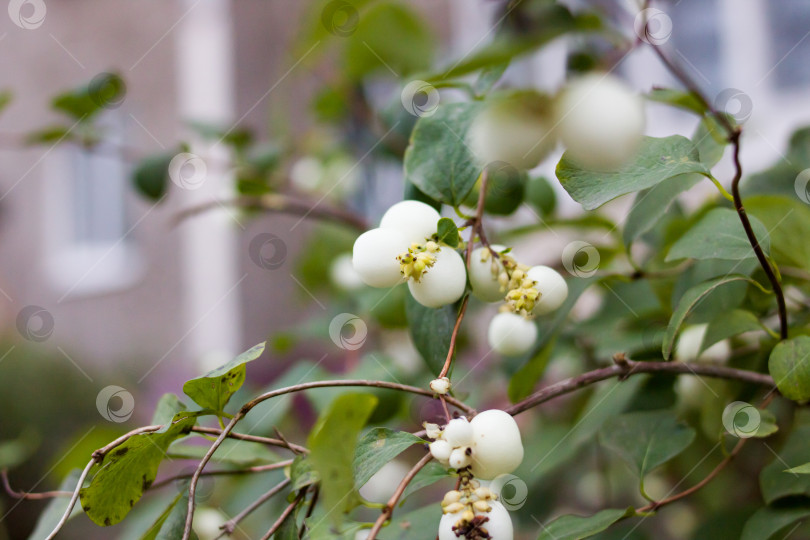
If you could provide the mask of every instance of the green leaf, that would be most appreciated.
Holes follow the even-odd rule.
[[[669,251],[666,258],[667,262],[684,258],[740,260],[754,258],[755,254],[736,212],[727,208],[713,208],[679,238]],[[753,216],[749,216],[752,228],[763,250],[767,253],[769,248],[768,232],[764,225]]]
[[[320,417],[308,438],[310,453],[308,460],[321,479],[321,491],[324,501],[325,507],[330,509],[331,520],[339,524],[344,514],[356,506],[359,496],[356,492],[352,466],[359,433],[379,401],[374,395],[360,393],[351,393],[338,396]]]
[[[528,179],[527,173],[505,162],[495,162],[487,165],[488,177],[484,208],[487,213],[495,215],[511,215],[523,203],[525,189]],[[477,197],[480,190],[480,183],[476,182],[476,188],[471,193],[469,198],[475,197],[477,202]]]
[[[454,248],[458,246],[460,238],[458,229],[453,220],[449,218],[443,217],[438,221],[437,230],[438,241]]]
[[[295,457],[290,469],[291,490],[295,491],[319,481],[319,476],[317,472],[312,469],[311,463],[307,457],[299,455]]]
[[[11,90],[2,90],[0,93],[0,114],[6,109],[13,99],[13,94]]]
[[[81,489],[80,494],[81,505],[88,517],[97,525],[106,526],[114,525],[124,518],[154,480],[159,466],[170,444],[178,438],[190,432],[196,422],[197,414],[184,412],[175,416],[170,424],[156,432],[140,434],[133,436],[110,452],[104,459],[100,467],[88,486]]]
[[[709,323],[707,327],[699,350],[699,354],[715,344],[725,339],[744,333],[763,329],[762,325],[754,314],[748,311],[737,309],[722,313]]]
[[[418,14],[405,4],[390,2],[377,2],[363,13],[355,30],[346,40],[343,56],[346,75],[353,79],[357,80],[371,73],[379,73],[389,76],[399,77],[428,68],[432,63],[434,44],[434,39],[430,31]]]
[[[69,497],[55,497],[49,501],[45,509],[39,517],[33,532],[29,535],[28,540],[43,540],[52,532],[66,511],[69,503]],[[73,492],[76,487],[82,471],[78,469],[74,469],[62,482],[59,487],[59,491],[64,491]],[[71,519],[81,512],[79,505],[75,505],[70,515],[69,519]]]
[[[770,235],[771,255],[778,265],[792,266],[810,271],[810,244],[806,240],[810,235],[810,207],[796,199],[780,196],[764,195],[745,198],[744,202],[746,210],[749,216],[758,218],[768,230]]]
[[[414,479],[409,484],[405,490],[402,497],[403,502],[410,494],[446,478],[450,478],[454,477],[447,468],[435,461],[431,461],[415,475]]]
[[[533,176],[528,179],[525,188],[525,200],[535,208],[539,212],[541,216],[550,216],[554,211],[557,203],[556,194],[548,179],[540,176]]]
[[[227,463],[242,466],[251,466],[278,462],[280,457],[261,443],[231,439],[225,439],[211,459],[216,462]],[[210,445],[193,445],[185,444],[181,441],[177,441],[169,447],[167,454],[171,459],[193,459],[199,462],[208,450]]]
[[[810,462],[806,463],[789,469],[787,469],[783,472],[794,474],[810,474]]]
[[[498,64],[482,69],[473,85],[473,88],[477,96],[484,96],[493,88],[502,77],[509,65],[509,61],[504,63]]]
[[[432,373],[439,373],[442,368],[448,352],[452,333],[457,314],[455,305],[449,305],[434,309],[423,306],[419,303],[409,294],[406,299],[406,314],[413,343]]]
[[[775,415],[766,409],[764,409],[759,411],[760,417],[756,432],[752,436],[756,438],[766,438],[776,433],[779,429],[777,424]]]
[[[698,151],[690,140],[682,136],[676,135],[664,138],[645,137],[638,154],[633,162],[614,172],[597,171],[585,169],[574,161],[566,151],[556,168],[557,177],[568,193],[587,210],[592,210],[619,196],[652,187],[667,179],[686,173],[697,173],[707,176],[711,173],[700,161]]]
[[[810,355],[810,336],[800,336],[780,342],[775,346],[770,355],[768,365],[769,371],[782,395],[787,398],[800,403],[804,403],[810,400]]]
[[[407,432],[399,432],[386,428],[379,427],[373,429],[361,438],[357,446],[353,462],[353,466],[355,482],[355,487],[359,489],[377,472],[386,464],[412,445],[428,442]]]
[[[796,522],[810,516],[810,506],[805,504],[798,506],[793,506],[776,508],[772,507],[763,507],[756,511],[746,522],[741,536],[741,540],[767,540],[774,537],[779,532]],[[788,536],[779,536],[784,540]]]
[[[63,140],[69,141],[74,139],[71,132],[71,128],[67,126],[54,125],[26,134],[24,141],[26,145],[47,144],[54,144]]]
[[[655,88],[645,97],[652,101],[668,104],[694,113],[702,117],[708,111],[697,95],[691,92],[681,90],[665,88]]]
[[[623,234],[623,240],[626,246],[630,246],[636,239],[654,227],[657,222],[666,214],[667,209],[679,194],[691,188],[701,180],[701,175],[689,174],[674,177],[655,186],[639,192],[636,197],[624,225]]]
[[[188,499],[187,482],[185,482],[185,489],[181,489],[180,493],[171,501],[164,511],[140,539],[141,540],[175,540],[181,537],[183,533],[188,503]],[[192,531],[190,538],[196,539],[197,535]]]
[[[746,276],[732,274],[710,280],[699,284],[688,289],[681,297],[675,310],[668,324],[664,337],[662,347],[662,353],[665,360],[669,359],[675,342],[675,338],[684,322],[690,313],[700,304],[720,288],[732,283],[739,282],[745,282],[754,283],[751,279]]]
[[[705,116],[698,125],[695,132],[692,137],[693,142],[697,148],[700,157],[700,161],[710,168],[717,164],[723,156],[728,143],[728,139],[725,131],[713,116]]]
[[[532,393],[535,385],[542,377],[551,358],[552,353],[556,340],[552,338],[535,354],[510,378],[508,390],[508,396],[511,402],[515,403],[523,399]]]
[[[777,456],[766,466],[760,472],[759,481],[763,499],[767,504],[771,504],[775,501],[783,498],[797,496],[810,496],[810,476],[786,471],[804,464],[808,461],[808,449],[810,445],[810,411],[806,409],[797,409],[793,428],[783,446],[779,451]]]
[[[631,469],[643,480],[647,473],[678,455],[691,444],[695,436],[695,430],[678,419],[673,410],[654,410],[628,413],[608,419],[600,429],[599,438],[601,444],[615,452],[630,465]]]
[[[146,198],[152,201],[157,201],[165,194],[169,183],[169,165],[175,154],[173,153],[164,153],[143,158],[137,165],[132,174],[132,181],[138,192]]]
[[[159,400],[152,418],[151,425],[162,425],[170,422],[175,415],[187,410],[187,406],[173,393],[165,393]]]
[[[59,94],[51,102],[52,108],[63,113],[78,121],[86,121],[108,105],[118,102],[122,99],[126,91],[125,83],[118,75],[110,73],[103,73],[96,76],[88,85]]]
[[[605,530],[613,524],[621,519],[633,516],[635,512],[633,508],[629,507],[625,509],[605,509],[591,516],[566,515],[558,517],[543,527],[537,540],[578,540],[590,537]]]
[[[23,431],[17,438],[9,440],[0,441],[0,468],[5,469],[12,469],[28,461],[40,446],[41,438],[37,431],[31,427],[27,427]]]
[[[480,103],[451,103],[439,106],[434,114],[419,119],[412,133],[410,143],[404,155],[404,170],[406,179],[412,183],[428,196],[436,200],[456,207],[462,204],[476,182],[481,171],[466,143],[467,131],[480,107]]]
[[[206,374],[205,376],[187,381],[183,386],[183,391],[200,406],[205,409],[222,412],[233,394],[241,387],[245,380],[246,368],[245,364],[260,357],[264,350],[266,344],[262,342],[244,352],[226,364]]]

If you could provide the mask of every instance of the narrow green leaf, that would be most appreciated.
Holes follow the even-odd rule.
[[[379,400],[375,396],[363,393],[350,393],[341,395],[334,400],[330,406],[319,418],[308,439],[310,454],[308,459],[321,480],[321,491],[326,509],[330,509],[330,518],[333,522],[340,523],[344,513],[352,509],[358,502],[359,496],[356,491],[352,468],[358,436]]]
[[[701,353],[713,345],[725,339],[744,333],[752,331],[762,330],[763,326],[754,314],[749,311],[737,309],[722,313],[709,323],[706,329],[699,351]]]
[[[771,352],[768,365],[769,371],[782,395],[787,398],[802,403],[807,402],[810,398],[810,336],[799,336],[794,338],[780,342]]]
[[[0,114],[6,109],[13,99],[13,94],[11,90],[2,90],[0,93]]]
[[[33,532],[29,535],[28,540],[44,540],[54,529],[66,511],[69,503],[69,497],[55,497],[49,501],[45,509],[39,517]],[[59,491],[64,491],[73,492],[76,487],[82,471],[78,469],[74,469],[62,482],[59,487]],[[79,505],[75,505],[70,515],[69,520],[82,511]]]
[[[54,125],[26,134],[24,141],[26,145],[47,144],[53,144],[60,141],[69,141],[74,139],[69,126]]]
[[[182,535],[188,503],[187,487],[179,492],[147,531],[143,535],[139,540],[174,540]],[[191,538],[196,538],[196,534],[192,531]]]
[[[707,108],[695,94],[691,92],[681,90],[665,88],[655,88],[645,97],[652,101],[668,104],[694,113],[702,117],[707,112]]]
[[[743,228],[738,215],[735,211],[727,208],[714,208],[708,212],[694,225],[681,236],[670,249],[666,258],[666,262],[685,258],[739,260],[754,258],[755,254]],[[767,254],[769,246],[768,232],[764,225],[753,216],[749,216],[752,228],[761,247]]]
[[[233,394],[241,387],[245,380],[246,368],[245,364],[260,357],[264,350],[266,344],[262,342],[244,352],[226,364],[206,374],[205,376],[187,381],[183,386],[183,392],[199,405],[205,409],[222,412]]]
[[[174,416],[188,409],[187,406],[173,393],[165,393],[159,400],[152,418],[151,425],[162,425],[171,421]]]
[[[787,469],[784,472],[792,474],[810,474],[810,462]]]
[[[361,438],[357,446],[353,462],[353,467],[355,483],[355,487],[359,489],[377,472],[386,464],[412,445],[428,442],[407,432],[399,432],[386,428],[379,427],[373,429]]]
[[[783,446],[773,460],[761,470],[759,478],[760,489],[765,503],[770,504],[780,499],[797,496],[810,497],[810,475],[785,471],[803,465],[808,461],[808,448],[810,448],[810,410],[799,408],[796,412],[793,428]]]
[[[601,444],[615,452],[630,465],[631,469],[643,480],[647,473],[678,455],[691,444],[695,436],[695,430],[679,420],[673,410],[654,410],[628,413],[608,419],[600,429],[599,438]]]
[[[763,507],[756,511],[746,522],[742,533],[741,540],[767,540],[774,537],[777,534],[796,522],[810,516],[810,506],[806,504],[801,505],[776,508],[772,507]],[[780,536],[783,540],[788,537]]]
[[[438,221],[437,232],[438,241],[454,248],[458,246],[460,239],[458,229],[453,220],[449,218],[443,217]]]
[[[621,519],[632,516],[636,513],[631,506],[626,509],[605,509],[591,516],[566,515],[558,517],[543,527],[537,540],[578,540],[590,537],[605,530],[613,524]]]
[[[171,442],[188,433],[196,422],[197,414],[184,412],[175,416],[171,423],[157,432],[135,435],[109,453],[105,458],[89,485],[81,489],[80,494],[81,506],[93,522],[101,526],[108,526],[116,524],[124,518],[154,480],[159,466]]]
[[[677,307],[670,320],[664,336],[662,347],[662,352],[664,359],[668,360],[672,352],[676,336],[687,317],[697,306],[718,289],[731,283],[740,282],[754,282],[746,276],[732,274],[710,280],[692,287],[685,292],[681,297]]]
[[[678,135],[662,138],[645,137],[634,161],[613,172],[596,171],[586,169],[571,159],[567,151],[562,157],[556,168],[556,174],[562,185],[575,201],[579,202],[586,210],[592,210],[619,196],[652,187],[667,179],[686,173],[698,173],[706,176],[711,173],[699,160],[698,151],[690,140]]]
[[[404,157],[404,169],[406,178],[428,196],[438,201],[454,206],[462,204],[477,180],[481,171],[466,143],[467,131],[480,107],[480,103],[451,103],[439,106],[434,114],[421,117],[416,124]]]
[[[438,374],[444,363],[449,348],[452,332],[456,318],[456,306],[450,305],[435,309],[426,307],[418,303],[411,295],[407,295],[406,304],[406,313],[411,335],[414,345],[432,372]]]

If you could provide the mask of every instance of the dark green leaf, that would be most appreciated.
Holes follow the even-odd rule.
[[[458,246],[460,238],[458,229],[453,220],[449,218],[443,217],[438,221],[437,230],[438,241],[454,248]]]
[[[189,432],[196,422],[197,414],[184,412],[175,416],[171,423],[157,432],[139,434],[131,437],[108,454],[88,486],[81,489],[80,494],[81,505],[87,515],[95,524],[103,526],[114,525],[123,519],[154,480],[159,466],[169,446],[173,441]]]
[[[769,371],[782,395],[787,398],[802,403],[807,402],[810,398],[810,348],[810,336],[800,336],[780,342],[771,352],[768,364]]]
[[[379,427],[373,429],[363,436],[358,443],[353,462],[353,466],[355,482],[355,487],[359,489],[377,472],[387,463],[412,445],[428,442],[407,432],[398,432],[385,428]]]
[[[645,137],[638,154],[633,162],[614,172],[595,171],[586,169],[575,162],[566,151],[556,168],[557,177],[568,193],[587,210],[592,210],[619,196],[652,187],[672,177],[688,173],[710,174],[708,169],[700,162],[698,151],[690,140],[677,134],[666,138]]]
[[[678,455],[691,444],[695,436],[695,430],[678,420],[675,413],[669,410],[654,410],[628,413],[608,419],[601,428],[599,434],[600,443],[618,454],[642,480],[647,473]]]
[[[796,522],[810,516],[810,506],[806,505],[798,506],[790,506],[782,508],[764,507],[756,511],[746,522],[742,533],[741,540],[768,540],[781,531]],[[779,536],[784,540],[788,536]]]
[[[187,406],[173,393],[165,393],[159,400],[152,418],[151,425],[162,425],[171,421],[174,416],[183,411],[187,410]]]
[[[565,515],[557,518],[542,527],[538,540],[578,540],[590,537],[605,530],[620,519],[632,516],[636,513],[632,507],[625,509],[607,509],[590,516]]]
[[[495,215],[510,215],[523,203],[525,188],[528,178],[527,173],[505,162],[494,162],[487,165],[488,177],[484,207],[486,212]],[[472,193],[478,194],[479,189],[475,189]]]
[[[54,109],[66,114],[75,120],[82,121],[87,121],[101,110],[122,101],[126,92],[126,86],[122,78],[116,74],[110,73],[102,73],[94,77],[90,83],[82,87],[62,93],[54,97],[51,104]]]
[[[510,378],[508,390],[508,395],[511,402],[515,403],[531,394],[535,385],[542,377],[551,358],[551,354],[554,348],[556,340],[552,338],[535,354]]]
[[[770,233],[771,254],[777,264],[796,267],[810,272],[810,244],[806,240],[810,235],[810,207],[796,199],[780,196],[765,195],[745,198],[744,204],[749,216],[759,218]]]
[[[726,208],[713,208],[679,238],[671,248],[666,258],[667,262],[683,258],[740,260],[756,257],[750,244],[736,211]],[[769,243],[767,230],[763,224],[753,216],[749,216],[752,228],[755,233],[760,245],[767,254]]]
[[[29,540],[42,540],[48,537],[62,517],[67,509],[69,501],[69,497],[55,497],[49,501],[45,509],[39,517],[34,530],[27,539]],[[78,469],[74,469],[62,482],[59,487],[59,491],[64,491],[73,492],[76,487],[82,471]],[[69,520],[82,511],[79,505],[75,505],[70,515]]]
[[[456,318],[456,308],[453,304],[434,309],[426,307],[417,302],[412,296],[408,295],[406,301],[406,312],[411,335],[414,345],[432,372],[437,374],[441,370],[448,352],[452,333]]]
[[[674,89],[664,88],[654,88],[647,96],[648,100],[668,104],[692,112],[702,117],[707,112],[707,108],[701,101],[698,96],[691,92]]]
[[[698,125],[692,139],[699,152],[700,160],[703,164],[710,168],[719,162],[723,155],[728,144],[728,139],[725,131],[713,116],[705,116]]]
[[[233,394],[241,387],[245,380],[246,368],[245,364],[260,357],[264,350],[266,344],[262,342],[244,352],[226,364],[206,374],[205,376],[187,381],[183,386],[184,393],[205,409],[222,412]]]
[[[667,209],[679,194],[691,188],[701,180],[701,176],[694,174],[687,174],[674,177],[651,188],[638,192],[632,207],[626,219],[623,231],[623,241],[627,247],[639,237],[654,227],[657,222],[666,214]]]
[[[793,428],[783,446],[773,460],[761,470],[759,478],[760,488],[765,504],[770,504],[779,499],[795,496],[810,496],[810,475],[792,473],[785,470],[805,464],[808,460],[808,448],[810,448],[810,410],[799,408],[796,412]]]
[[[404,169],[406,178],[428,196],[438,201],[454,206],[461,205],[476,182],[481,171],[466,143],[467,130],[481,106],[477,103],[451,103],[439,106],[433,115],[420,117],[414,129],[404,159]]]
[[[752,436],[756,438],[766,438],[776,433],[779,429],[777,424],[775,415],[766,409],[758,411],[760,415],[759,424],[756,431]]]
[[[735,309],[721,314],[709,323],[703,338],[699,351],[701,353],[713,345],[725,339],[744,333],[763,329],[762,325],[754,314],[746,310]]]
[[[156,201],[160,199],[166,192],[169,181],[169,165],[175,154],[173,153],[165,153],[147,157],[141,160],[135,168],[132,174],[132,181],[138,192],[149,200]]]
[[[377,404],[378,400],[375,396],[363,393],[351,393],[338,396],[321,416],[308,437],[310,452],[308,459],[321,480],[321,492],[326,508],[335,509],[330,515],[331,520],[339,524],[344,514],[357,504],[359,497],[355,489],[352,467],[358,435]]]
[[[674,344],[675,338],[687,317],[697,306],[718,289],[735,282],[754,282],[746,276],[732,274],[710,280],[692,287],[685,292],[680,299],[677,307],[670,320],[664,336],[662,347],[662,353],[665,359],[669,360]]]
[[[528,178],[525,189],[525,200],[530,204],[544,217],[552,214],[556,207],[556,195],[553,188],[547,178],[535,176]]]
[[[162,513],[144,534],[140,540],[152,540],[163,539],[168,540],[182,536],[182,529],[186,511],[187,509],[188,495],[186,490],[181,490],[172,500]],[[166,534],[177,525],[177,520],[176,511],[179,506],[183,521],[180,526],[179,534],[173,537]]]

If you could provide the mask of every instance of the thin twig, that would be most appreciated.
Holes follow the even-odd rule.
[[[97,460],[94,456],[88,463],[82,472],[66,509],[60,520],[52,531],[45,540],[52,540],[65,524],[68,520],[79,497],[79,493],[86,478],[93,466],[97,463]]]
[[[291,465],[294,460],[285,460],[276,463],[239,469],[208,471],[204,471],[200,476],[228,476],[250,474],[270,471],[279,469]],[[184,473],[165,478],[152,484],[149,489],[157,489],[178,480],[187,479],[191,477],[192,473]]]
[[[320,486],[316,483],[312,491],[313,493],[310,501],[310,505],[308,509],[302,522],[301,527],[299,531],[299,539],[303,539],[305,533],[307,529],[307,521],[311,516],[317,503],[319,495],[320,490]]]
[[[409,472],[401,482],[394,493],[388,501],[381,514],[376,521],[365,540],[374,540],[385,522],[391,517],[395,507],[407,487],[419,471],[431,461],[432,455],[428,452]]]
[[[264,437],[240,433],[232,432],[227,436],[230,438],[259,443],[277,447],[290,449],[293,453],[300,454],[304,454],[310,451],[306,448],[300,445],[292,444],[283,440]],[[219,436],[222,429],[196,426],[191,430],[200,433],[209,434]]]
[[[448,351],[445,362],[440,373],[439,372],[438,379],[446,376],[449,370],[454,355],[457,337],[460,329],[461,324],[465,314],[469,298],[469,295],[465,295],[460,306],[459,311],[451,336]]]
[[[255,500],[238,514],[220,526],[222,533],[214,540],[233,534],[237,524],[256,509],[289,485],[291,481],[286,479]]]
[[[274,431],[277,436],[285,445],[289,449],[294,453],[301,454],[300,447],[296,445],[292,445],[280,431],[277,427],[274,426]]]
[[[8,476],[8,470],[4,467],[0,472],[4,489],[7,495],[16,499],[36,500],[47,499],[57,497],[65,497],[70,496],[74,493],[71,491],[60,491],[34,492],[28,492],[16,491],[11,487]]]
[[[283,524],[292,513],[305,495],[307,490],[303,489],[293,502],[288,505],[277,520],[265,534],[260,540],[269,540],[272,536]]]

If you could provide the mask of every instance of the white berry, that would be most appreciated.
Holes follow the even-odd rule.
[[[437,440],[429,444],[429,449],[433,457],[440,462],[446,465],[453,451],[452,445],[444,440]]]
[[[477,159],[483,165],[495,162],[506,162],[519,169],[530,169],[534,167],[552,151],[556,144],[556,138],[552,133],[549,107],[547,98],[531,93],[521,93],[509,97],[493,100],[475,118],[468,132],[469,145]]]
[[[455,448],[451,453],[448,462],[450,467],[456,469],[461,469],[467,467],[471,464],[470,456],[466,453],[467,448],[464,447],[460,448]]]
[[[541,294],[533,310],[533,314],[538,315],[546,314],[559,308],[564,302],[568,295],[568,288],[565,280],[560,274],[550,267],[541,265],[530,268],[527,273],[528,278],[536,282],[534,286]]]
[[[518,355],[527,352],[534,344],[537,338],[538,331],[536,325],[522,316],[511,312],[503,312],[495,315],[490,323],[488,331],[488,341],[491,348],[502,355]]]
[[[466,418],[457,418],[449,421],[444,430],[444,439],[450,443],[454,447],[462,447],[470,446],[473,441],[473,431],[471,426]]]
[[[354,268],[351,254],[346,253],[338,256],[333,261],[330,267],[330,278],[333,284],[344,291],[356,291],[364,286],[364,282],[362,278]]]
[[[460,299],[464,292],[466,285],[466,269],[462,257],[450,247],[444,246],[439,252],[435,254],[436,260],[433,266],[428,269],[421,277],[419,282],[409,279],[408,286],[413,297],[421,304],[427,307],[436,308],[453,303]]]
[[[400,264],[397,257],[403,250],[407,249],[408,241],[402,233],[396,230],[379,228],[370,230],[360,235],[354,243],[352,261],[354,269],[366,284],[375,287],[391,287],[403,280],[400,270]]]
[[[500,502],[494,501],[489,502],[491,508],[489,512],[481,512],[476,515],[488,517],[488,519],[483,525],[492,540],[513,540],[514,535],[511,519],[508,512]],[[452,528],[461,519],[464,511],[454,513],[444,514],[441,519],[438,532],[439,540],[459,540]]]
[[[501,410],[494,409],[482,412],[475,416],[471,422],[474,439],[472,462],[472,472],[478,478],[490,480],[502,474],[509,474],[517,468],[522,461],[524,452],[519,429],[512,416]]]
[[[487,247],[478,247],[472,253],[469,268],[469,277],[472,288],[472,294],[477,298],[486,302],[490,302],[503,301],[506,292],[501,290],[501,285],[498,280],[498,276],[503,270],[503,266],[499,259],[493,255]],[[492,249],[497,252],[502,252],[506,246],[498,245],[491,245]],[[492,273],[493,265],[497,268],[497,272]]]
[[[422,244],[428,238],[437,232],[437,223],[441,216],[434,208],[422,202],[411,200],[405,200],[390,207],[383,216],[380,223],[380,228],[398,230],[407,238],[406,247],[414,242]]]
[[[589,74],[571,82],[558,99],[556,112],[560,137],[573,159],[586,167],[597,170],[616,170],[633,158],[642,140],[645,122],[644,104],[642,99],[620,80],[612,75]]]

